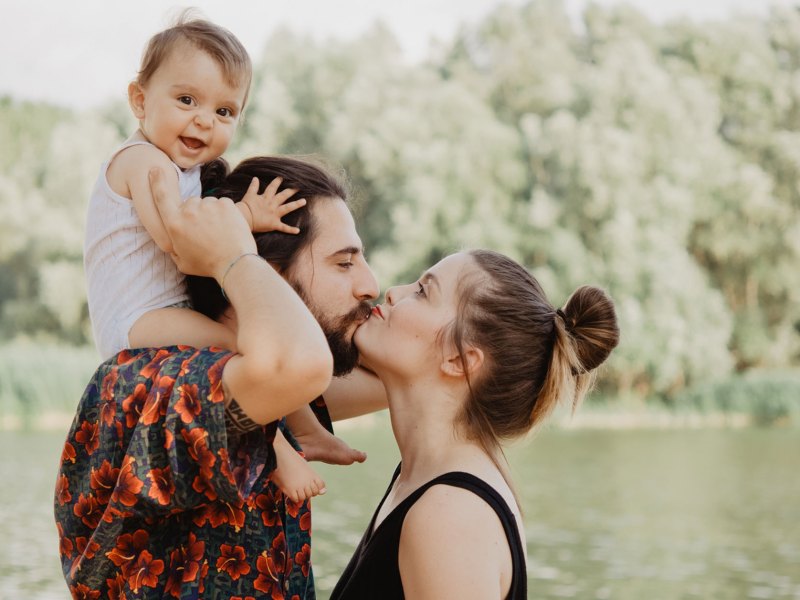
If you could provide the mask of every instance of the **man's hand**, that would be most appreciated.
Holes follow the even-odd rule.
[[[186,274],[212,276],[219,282],[226,269],[235,259],[243,254],[256,252],[255,242],[246,221],[230,199],[209,197],[204,198],[194,197],[182,202],[175,189],[168,185],[162,169],[151,169],[148,173],[153,200],[172,244],[172,257],[181,272]]]

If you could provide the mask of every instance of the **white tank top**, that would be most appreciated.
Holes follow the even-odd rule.
[[[107,181],[107,169],[114,157],[127,147],[140,144],[153,145],[148,142],[139,140],[128,140],[101,168],[89,201],[84,244],[84,266],[87,285],[88,304],[95,343],[103,359],[109,358],[121,350],[129,347],[128,334],[135,321],[148,311],[188,300],[183,277],[170,257],[159,248],[140,221],[132,201],[114,192]],[[181,200],[201,194],[200,165],[184,171],[174,164],[178,176]]]

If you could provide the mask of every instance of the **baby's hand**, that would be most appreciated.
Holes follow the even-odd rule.
[[[251,227],[251,231],[258,232],[278,231],[291,234],[299,233],[299,228],[290,226],[281,221],[282,217],[306,204],[306,200],[302,199],[286,202],[289,198],[295,194],[297,190],[289,188],[278,193],[277,191],[282,181],[280,177],[274,179],[265,189],[263,194],[258,194],[259,180],[254,177],[240,204],[244,215]]]

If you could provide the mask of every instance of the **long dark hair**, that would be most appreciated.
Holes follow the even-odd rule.
[[[316,157],[302,157],[263,156],[246,159],[229,172],[227,163],[220,158],[204,167],[202,176],[203,194],[230,198],[235,202],[240,201],[246,192],[253,177],[258,177],[260,194],[275,177],[283,178],[279,190],[290,188],[298,190],[291,199],[306,199],[306,205],[285,215],[282,222],[300,228],[300,234],[288,234],[274,231],[254,234],[258,253],[269,262],[280,272],[285,272],[293,263],[301,250],[312,242],[317,232],[313,207],[319,202],[337,199],[347,202],[349,187],[342,171],[337,173]],[[218,284],[213,278],[190,276],[186,278],[188,290],[194,309],[214,319],[218,318],[229,305],[222,294]]]

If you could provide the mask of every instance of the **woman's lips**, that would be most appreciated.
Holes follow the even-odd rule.
[[[371,312],[372,314],[377,316],[382,319],[384,318],[380,306],[377,306],[377,305],[372,307]]]

